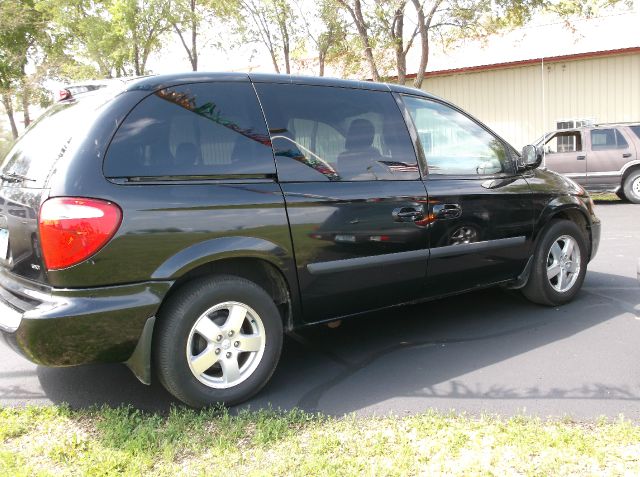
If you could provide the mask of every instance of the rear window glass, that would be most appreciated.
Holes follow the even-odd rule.
[[[275,165],[267,129],[253,87],[248,83],[198,83],[162,89],[144,99],[127,117],[115,135],[108,149],[103,171],[107,177],[144,177],[232,175],[256,175],[275,174]]]
[[[0,170],[4,177],[3,186],[17,186],[31,188],[40,188],[45,186],[48,177],[57,161],[63,159],[74,136],[78,137],[82,135],[81,131],[90,123],[89,119],[95,115],[95,110],[110,98],[103,96],[92,96],[80,101],[61,102],[52,106],[35,121],[29,127],[17,140],[0,165]],[[24,180],[6,180],[11,176],[24,178]]]
[[[640,125],[636,125],[634,126],[630,126],[630,128],[637,137],[640,138]]]

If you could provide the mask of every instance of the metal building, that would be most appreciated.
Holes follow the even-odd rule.
[[[499,36],[491,37],[488,42],[464,44],[449,54],[433,52],[423,89],[451,101],[480,119],[518,148],[530,143],[546,132],[587,123],[640,121],[640,11],[637,9],[604,17],[578,21],[571,24],[559,22],[530,26]]]

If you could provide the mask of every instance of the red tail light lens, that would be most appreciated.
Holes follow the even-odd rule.
[[[116,204],[103,200],[79,198],[52,198],[44,202],[40,210],[39,221],[40,240],[44,259],[47,269],[52,270],[65,268],[83,261],[90,257],[103,247],[113,236],[117,230],[122,220],[122,214],[120,209]]]

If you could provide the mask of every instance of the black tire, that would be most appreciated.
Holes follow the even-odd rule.
[[[616,194],[620,200],[625,202],[628,201],[628,200],[626,196],[622,187],[616,192]]]
[[[625,180],[623,186],[623,191],[625,196],[629,201],[633,203],[640,204],[640,170],[635,170],[628,175]]]
[[[154,362],[158,377],[165,388],[178,399],[193,407],[199,408],[219,404],[230,406],[246,401],[262,389],[271,377],[279,360],[283,339],[283,332],[281,316],[270,296],[258,285],[245,279],[233,276],[216,276],[202,279],[186,284],[164,304],[159,314],[154,335]],[[196,323],[204,313],[220,303],[235,302],[247,306],[256,313],[264,331],[264,346],[260,359],[256,358],[257,366],[242,382],[224,389],[217,388],[202,382],[191,369],[187,353],[189,340]],[[207,346],[219,346],[210,342]],[[216,362],[211,369],[220,364]]]
[[[535,303],[548,306],[556,306],[564,304],[572,300],[581,288],[585,276],[588,259],[587,241],[582,230],[573,222],[566,220],[553,220],[547,227],[539,241],[535,252],[531,272],[527,284],[520,290],[526,298]],[[566,290],[561,292],[555,289],[547,275],[547,267],[552,245],[563,236],[568,236],[574,239],[578,246],[580,254],[580,268],[574,283]]]

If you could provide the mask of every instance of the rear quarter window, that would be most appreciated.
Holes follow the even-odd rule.
[[[162,89],[145,98],[132,110],[116,133],[108,149],[104,165],[105,176],[113,178],[124,177],[202,176],[223,175],[256,175],[275,174],[275,166],[267,129],[253,87],[248,83],[198,83]]]
[[[606,129],[591,130],[591,147],[593,151],[615,149],[624,149],[628,147],[628,143],[617,129],[610,128]]]

